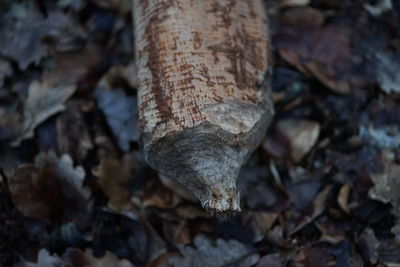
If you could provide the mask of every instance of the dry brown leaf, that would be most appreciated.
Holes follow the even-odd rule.
[[[320,126],[318,122],[305,120],[301,119],[286,119],[278,122],[276,126],[278,130],[289,142],[290,147],[291,151],[291,157],[295,162],[299,162],[311,149],[315,144],[318,139],[320,130]]]
[[[268,254],[262,257],[256,266],[257,267],[281,267],[286,265],[287,259],[279,253],[274,253],[272,254]]]
[[[336,265],[335,256],[328,250],[323,248],[315,247],[302,247],[299,251],[295,259],[296,267],[329,267],[338,266]]]
[[[185,205],[180,205],[177,207],[176,208],[176,212],[184,219],[190,219],[190,220],[198,218],[210,218],[211,216],[210,214],[197,206],[189,204]]]
[[[338,195],[337,202],[340,208],[344,211],[349,214],[350,212],[348,205],[349,196],[350,194],[351,188],[348,184],[344,184],[341,188]]]
[[[53,86],[72,84],[78,84],[85,88],[86,84],[90,84],[92,82],[90,78],[91,71],[97,68],[101,68],[101,61],[100,52],[97,46],[90,44],[88,44],[81,49],[67,53],[65,52],[54,51],[52,54],[52,59],[54,63],[54,67],[44,70],[43,77],[45,81]]]
[[[121,160],[114,158],[103,158],[98,166],[93,169],[92,173],[99,178],[99,183],[109,200],[107,205],[112,209],[116,211],[120,211],[125,209],[129,209],[132,205],[130,188],[132,184],[133,180],[133,168],[135,167],[135,163],[129,155],[127,155]]]
[[[282,27],[277,34],[276,39],[276,46],[281,56],[288,62],[293,65],[301,72],[309,76],[313,76],[330,89],[338,93],[344,94],[349,92],[350,88],[351,66],[352,62],[351,57],[350,38],[348,29],[333,25],[318,27],[318,25],[312,25],[308,27],[301,26],[299,27]],[[306,13],[299,13],[299,16],[304,16],[304,18],[298,18],[297,20],[309,21]],[[296,21],[296,17],[291,19]]]
[[[113,253],[109,251],[107,251],[105,255],[103,257],[99,258],[94,257],[91,249],[87,249],[86,251],[85,249],[85,256],[89,263],[89,267],[135,267],[132,263],[125,259],[120,259]]]
[[[74,85],[69,85],[56,87],[52,87],[44,81],[43,82],[33,81],[28,90],[28,96],[24,108],[22,126],[19,134],[12,144],[15,146],[19,145],[21,141],[30,138],[34,136],[34,129],[50,117],[65,109],[64,103],[72,96],[76,89]]]
[[[320,241],[323,242],[327,242],[334,245],[338,244],[344,240],[346,239],[344,231],[340,228],[336,227],[335,224],[332,224],[328,222],[324,222],[322,223],[315,223],[315,224],[321,233]]]
[[[324,66],[314,61],[312,61],[307,63],[307,68],[315,78],[316,78],[327,87],[336,92],[344,94],[349,92],[350,90],[350,85],[348,81],[344,81],[337,78],[334,73],[328,69],[323,67]]]
[[[280,19],[281,23],[286,26],[295,27],[318,27],[322,25],[325,19],[324,14],[320,10],[310,7],[297,7],[295,8],[290,8],[283,12]]]
[[[150,207],[164,209],[168,209],[173,208],[177,206],[182,202],[182,198],[175,194],[170,190],[161,184],[158,179],[153,179],[148,182],[147,187],[144,192],[142,199],[142,203],[143,207]]]
[[[72,160],[69,155],[64,155],[59,158],[52,152],[44,153],[42,152],[35,157],[35,164],[24,164],[19,166],[11,175],[8,180],[9,189],[11,193],[12,199],[18,209],[26,216],[44,220],[50,222],[60,222],[72,220],[78,224],[84,224],[89,217],[91,204],[90,199],[91,192],[87,188],[83,186],[83,181],[85,176],[85,172],[81,166],[74,167]]]
[[[332,186],[326,186],[315,198],[313,202],[312,204],[311,202],[312,208],[312,212],[309,214],[304,216],[300,222],[290,231],[290,235],[292,235],[296,233],[303,228],[303,227],[312,222],[325,210],[326,204],[326,200],[327,200],[332,188]]]
[[[284,247],[288,246],[290,244],[291,240],[285,236],[283,228],[281,225],[275,225],[271,230],[267,232],[266,237],[265,239],[269,242],[277,246]]]
[[[251,218],[253,223],[254,223],[256,228],[264,235],[269,231],[277,219],[278,219],[279,213],[269,212],[251,212],[250,218]]]

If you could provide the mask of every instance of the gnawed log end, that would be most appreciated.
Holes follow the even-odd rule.
[[[237,105],[231,103],[229,107],[235,107],[239,110],[224,109],[224,112],[216,113],[221,118],[213,118],[217,125],[209,122],[205,122],[195,127],[184,129],[176,134],[172,134],[156,139],[152,133],[142,135],[143,149],[147,162],[165,176],[183,185],[195,195],[206,210],[214,214],[230,214],[240,212],[240,197],[236,189],[236,183],[240,169],[250,155],[259,144],[273,115],[272,105],[268,103],[261,107]],[[246,127],[238,123],[237,118],[245,122]],[[235,118],[235,114],[240,112],[243,117]],[[225,123],[221,122],[224,117]],[[259,117],[254,114],[261,114]]]

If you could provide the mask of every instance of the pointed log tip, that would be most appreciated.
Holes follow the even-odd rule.
[[[219,194],[219,197],[210,197],[212,198],[206,200],[201,203],[204,209],[205,208],[210,214],[215,215],[221,215],[225,217],[233,217],[239,213],[241,211],[240,206],[240,195],[235,192],[231,194],[232,190],[231,192],[224,194]]]

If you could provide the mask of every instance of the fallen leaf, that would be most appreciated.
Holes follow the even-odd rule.
[[[268,184],[266,177],[268,178],[269,172],[267,167],[256,167],[252,168],[244,168],[240,171],[238,180],[237,185],[238,189],[241,193],[241,197],[249,208],[253,209],[265,207],[271,207],[277,202],[278,198],[277,193],[273,190],[274,188]]]
[[[75,91],[75,86],[72,85],[56,87],[56,88],[51,87],[45,82],[33,81],[30,85],[27,98],[24,107],[22,124],[21,129],[19,134],[13,142],[12,145],[17,146],[23,140],[33,137],[35,128],[50,117],[65,109],[64,103],[72,96]]]
[[[271,230],[267,232],[265,240],[272,244],[283,248],[289,246],[290,246],[291,239],[287,237],[284,233],[284,230],[282,226],[280,225],[275,225]]]
[[[167,188],[157,179],[152,179],[148,182],[143,194],[142,199],[142,203],[143,207],[150,207],[162,209],[169,209],[177,207],[182,201],[182,198]]]
[[[302,217],[301,219],[290,232],[290,236],[296,233],[303,228],[303,227],[312,222],[319,216],[320,216],[325,209],[327,200],[332,188],[332,186],[327,186],[316,196],[313,202],[310,206],[312,212]]]
[[[271,228],[275,222],[278,218],[279,214],[278,213],[270,212],[251,212],[251,214],[250,216],[256,227],[260,230],[262,234],[266,234]]]
[[[23,10],[26,12],[21,12],[22,16],[14,15],[11,9],[1,17],[0,28],[0,35],[4,37],[0,45],[0,55],[7,56],[17,61],[20,69],[24,70],[32,63],[38,64],[43,57],[47,55],[47,47],[42,44],[42,38],[50,29],[50,28],[46,21],[35,9],[29,10]]]
[[[21,103],[20,99],[16,98],[9,97],[5,99],[7,100],[6,104],[0,106],[0,140],[5,141],[11,140],[21,131],[22,117],[20,110]]]
[[[38,254],[38,258],[36,263],[25,263],[25,266],[28,267],[42,267],[46,266],[47,267],[66,266],[65,262],[56,255],[50,255],[50,253],[45,249],[41,249]]]
[[[120,89],[110,90],[105,86],[100,85],[95,92],[95,97],[100,108],[104,114],[109,125],[120,148],[124,151],[128,151],[130,146],[129,142],[137,142],[139,137],[136,124],[137,112],[137,102],[136,97],[128,96]]]
[[[383,164],[383,170],[380,172],[370,174],[371,179],[375,185],[369,190],[369,196],[373,199],[380,201],[384,203],[388,203],[392,204],[392,213],[396,216],[397,220],[395,226],[391,229],[392,233],[396,235],[396,237],[400,242],[400,196],[398,188],[400,188],[400,166],[394,162],[394,157],[392,152],[388,151],[384,151],[381,153],[381,157]]]
[[[400,59],[399,55],[387,53],[388,52],[379,52],[375,54],[376,60],[376,70],[377,80],[379,84],[381,89],[386,93],[390,93],[394,92],[395,93],[400,94],[400,78],[398,74],[400,71]]]
[[[280,253],[271,253],[273,254],[268,254],[262,257],[256,266],[257,267],[280,267],[285,266],[285,265],[287,261]]]
[[[205,237],[201,235],[195,237],[193,241],[195,247],[179,245],[177,246],[183,257],[173,257],[170,261],[174,267],[214,267],[228,265],[239,267],[248,267],[258,262],[259,256],[257,253],[253,252],[248,248],[246,246],[235,240],[224,241],[223,239],[218,239],[214,245]]]
[[[268,133],[262,145],[262,146],[268,154],[276,158],[280,158],[285,159],[290,158],[290,153],[289,140],[288,140],[279,133],[277,132],[275,128],[272,132],[273,133]]]
[[[134,179],[133,174],[133,170],[135,167],[135,163],[132,158],[127,155],[121,160],[117,160],[119,159],[109,157],[107,158],[103,158],[98,166],[92,169],[92,173],[100,179],[98,181],[103,191],[108,198],[108,206],[112,209],[116,211],[132,208],[131,196],[132,194],[130,190]]]
[[[348,206],[348,202],[351,188],[350,187],[348,184],[344,184],[341,188],[338,195],[337,202],[340,208],[347,213],[350,214],[350,211]]]
[[[310,7],[297,7],[295,8],[290,8],[284,11],[281,15],[280,22],[286,26],[295,27],[320,27],[323,23],[325,19],[324,14],[320,10]]]
[[[148,261],[150,262],[154,260],[161,255],[166,253],[167,251],[166,245],[164,240],[163,240],[159,234],[148,221],[144,219],[143,221],[142,221],[146,228],[146,231],[148,235],[149,240],[148,255]]]
[[[295,162],[299,162],[311,149],[315,144],[318,139],[320,130],[320,126],[318,122],[301,119],[286,119],[278,122],[276,126],[277,130],[289,141],[291,152],[291,157]]]
[[[295,260],[296,266],[297,267],[313,267],[317,266],[322,267],[327,267],[336,266],[336,263],[334,255],[328,249],[316,247],[304,247],[299,250]]]
[[[90,215],[90,209],[91,205],[90,198],[91,193],[87,188],[83,186],[83,181],[85,176],[85,172],[81,166],[74,167],[72,160],[69,155],[64,155],[59,158],[52,152],[44,153],[42,152],[36,156],[34,164],[23,164],[16,168],[9,178],[8,183],[12,199],[16,206],[25,216],[39,219],[50,222],[58,222],[73,221],[80,225],[84,224]]]
[[[98,76],[96,72],[101,72],[105,65],[101,57],[101,52],[99,47],[90,43],[80,48],[74,48],[73,51],[68,52],[60,51],[52,51],[52,64],[45,69],[43,73],[43,79],[49,84],[54,87],[62,85],[76,85],[82,91],[91,85],[91,89],[95,86],[98,81],[96,77],[92,78],[91,76]]]
[[[318,223],[314,223],[321,233],[320,242],[327,242],[334,245],[338,244],[344,240],[346,239],[344,231],[340,228],[338,227],[334,224],[328,221],[324,222]]]
[[[43,57],[47,56],[48,52],[48,48],[44,41],[44,38],[53,38],[62,43],[55,44],[60,48],[65,48],[70,49],[68,41],[72,39],[71,36],[81,35],[79,28],[70,18],[70,16],[66,16],[61,13],[52,13],[45,19],[36,9],[32,8],[21,13],[18,17],[10,11],[0,18],[2,20],[0,24],[0,34],[4,37],[0,45],[0,54],[11,58],[17,61],[20,69],[24,70],[32,63],[38,64]]]
[[[378,250],[380,242],[379,241],[376,237],[372,229],[370,228],[366,228],[360,236],[358,242],[357,242],[362,254],[369,265],[375,265],[378,261]]]
[[[370,126],[368,128],[360,125],[359,131],[359,135],[362,140],[367,142],[372,145],[377,146],[384,149],[397,149],[400,145],[400,128],[396,125],[384,125],[384,126],[377,128]]]
[[[261,241],[267,233],[272,227],[278,218],[279,214],[280,213],[268,212],[261,212],[252,211],[249,215],[248,219],[251,224],[253,225],[255,233],[255,242]]]
[[[351,69],[351,55],[349,31],[341,27],[333,25],[319,27],[315,26],[307,27],[294,27],[282,26],[274,37],[275,43],[280,55],[288,62],[294,66],[300,71],[306,75],[315,77],[317,79],[327,87],[338,93],[344,94],[349,92],[350,88],[350,78],[352,74]],[[305,22],[308,19],[304,18]]]
[[[370,176],[375,186],[369,190],[369,196],[373,199],[380,201],[384,203],[391,203],[394,208],[394,214],[400,217],[400,191],[397,189],[400,188],[400,166],[394,162],[390,151],[386,151],[381,153],[381,158],[383,162],[383,171],[376,173],[371,173]]]
[[[314,199],[318,193],[321,187],[321,181],[318,179],[312,179],[299,182],[292,182],[286,181],[285,186],[286,190],[294,207],[298,210],[302,211],[306,209]]]
[[[377,17],[390,10],[394,8],[393,7],[392,0],[378,0],[375,5],[370,5],[372,4],[367,3],[363,5],[366,10],[373,16]]]
[[[85,256],[89,263],[89,267],[111,267],[109,266],[116,267],[134,267],[134,265],[126,259],[120,259],[113,253],[109,251],[107,251],[105,255],[103,257],[99,258],[94,257],[91,249],[87,249],[86,251],[85,249]]]
[[[210,214],[203,209],[197,206],[189,204],[185,204],[187,205],[178,205],[180,206],[176,207],[176,211],[183,219],[187,219],[192,220],[198,218],[208,218],[212,217]]]

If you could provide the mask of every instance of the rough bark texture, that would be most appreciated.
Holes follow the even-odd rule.
[[[216,213],[240,211],[239,196],[236,190],[236,180],[241,166],[257,146],[262,138],[273,114],[273,109],[269,94],[268,81],[270,66],[268,30],[266,14],[261,0],[133,0],[133,9],[136,59],[139,83],[139,124],[144,154],[149,164],[164,175],[179,182],[192,191],[206,209]]]

